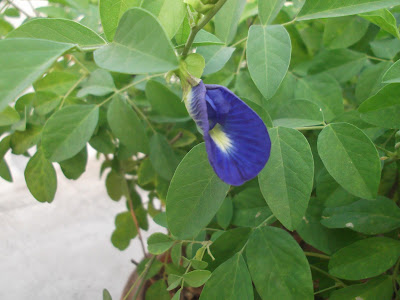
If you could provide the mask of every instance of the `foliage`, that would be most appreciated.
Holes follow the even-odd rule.
[[[185,288],[194,293],[202,291],[200,299],[398,299],[400,255],[400,130],[400,8],[398,0],[292,0],[100,0],[50,1],[16,29],[8,20],[24,13],[6,1],[0,2],[0,175],[5,181],[13,181],[4,154],[29,156],[25,172],[26,185],[39,202],[53,202],[57,187],[57,164],[68,179],[77,179],[85,172],[89,146],[96,150],[108,194],[113,201],[126,201],[126,210],[117,215],[111,241],[117,249],[124,250],[136,236],[145,248],[140,230],[148,230],[148,217],[168,229],[167,233],[157,233],[148,238],[148,250],[153,256],[139,264],[139,288],[149,278],[156,276],[146,294],[146,299],[181,299]],[[202,135],[182,102],[201,78],[205,83],[223,85],[233,91],[259,115],[268,128],[272,144],[270,160],[257,177],[240,186],[229,186],[218,177],[209,162]],[[103,290],[103,299],[111,299],[110,292]],[[161,253],[164,258],[163,264],[154,258]],[[138,189],[146,191],[142,199]],[[22,94],[32,86],[32,92]]]

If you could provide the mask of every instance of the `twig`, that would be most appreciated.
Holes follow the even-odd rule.
[[[323,128],[327,125],[322,125],[318,126],[314,126],[300,127],[298,127],[294,128],[299,131],[312,130],[316,130],[325,129]]]
[[[198,32],[209,22],[225,3],[228,0],[219,0],[215,5],[203,18],[198,25],[195,26],[191,28],[191,31],[189,36],[182,53],[182,56],[185,57],[188,53],[191,47],[195,37]]]
[[[180,131],[176,136],[169,141],[169,144],[172,145],[176,142],[183,136],[183,132]]]
[[[32,4],[31,0],[27,0],[27,1],[30,6],[36,17],[39,17],[39,13],[37,12],[35,8]]]
[[[294,19],[288,22],[281,24],[283,26],[291,25],[292,24],[298,20],[295,18]]]
[[[341,286],[337,284],[334,284],[336,285],[323,289],[318,291],[313,294],[316,295],[322,293],[323,293],[330,290]]]
[[[134,296],[134,299],[136,299],[142,287],[146,277],[150,269],[150,268],[154,261],[156,257],[154,256],[152,256],[152,257],[147,264],[146,263],[145,269],[139,276],[127,293],[124,297],[123,300],[126,300],[139,281],[141,280],[141,282]],[[143,281],[142,279],[143,277]]]
[[[312,265],[310,265],[310,268],[315,270],[329,278],[333,279],[333,280],[338,283],[337,284],[343,287],[346,287],[346,284],[339,279],[331,275],[325,271],[319,268]]]
[[[234,47],[240,44],[248,39],[248,37],[246,37],[242,39],[231,45],[230,47]]]
[[[87,76],[89,74],[85,73],[75,84],[71,87],[63,97],[59,107],[58,109],[61,109],[63,106],[66,99],[78,86]]]
[[[132,199],[130,195],[130,193],[128,183],[125,177],[124,178],[124,184],[125,192],[125,196],[128,202],[130,213],[137,229],[139,239],[142,249],[144,257],[146,255],[146,251],[143,238],[141,234],[141,232],[137,218],[133,208]],[[121,174],[121,176],[124,176],[124,174]]]
[[[26,12],[15,4],[10,0],[7,0],[8,3],[12,6],[18,10],[28,18],[31,18],[31,16]]]
[[[328,256],[323,254],[311,252],[305,252],[303,253],[307,256],[316,257],[329,260],[331,258]]]
[[[380,58],[367,55],[367,58],[373,60],[381,61],[386,62],[393,62],[392,60],[384,59]]]

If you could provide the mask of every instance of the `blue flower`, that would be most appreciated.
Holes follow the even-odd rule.
[[[215,172],[223,181],[231,185],[238,186],[255,177],[264,167],[268,160],[270,155],[271,143],[267,129],[260,117],[246,104],[227,88],[219,85],[205,85],[201,80],[200,83],[192,88],[185,100],[185,103],[189,113],[196,123],[204,137],[209,161]]]

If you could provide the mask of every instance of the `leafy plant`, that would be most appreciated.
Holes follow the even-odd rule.
[[[6,152],[30,157],[25,170],[25,180],[32,195],[40,202],[53,202],[57,186],[54,164],[59,164],[66,178],[76,180],[85,172],[89,146],[96,150],[109,197],[115,201],[126,201],[126,210],[117,215],[111,243],[123,251],[137,236],[147,257],[137,268],[138,280],[130,285],[122,299],[136,299],[144,286],[147,300],[182,299],[191,295],[202,299],[398,299],[400,255],[400,175],[400,36],[399,32],[400,8],[398,0],[354,0],[342,1],[292,0],[102,0],[52,1],[15,29],[8,20],[25,13],[8,1],[0,2],[0,177],[12,182],[12,176],[5,159]],[[166,233],[155,233],[147,241],[148,255],[141,232],[148,229],[148,217],[166,228]],[[111,294],[104,289],[102,299],[111,299]],[[143,200],[138,193],[139,188],[148,192]],[[31,86],[34,91],[23,94]]]

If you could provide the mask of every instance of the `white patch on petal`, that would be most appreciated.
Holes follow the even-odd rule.
[[[220,125],[218,123],[213,129],[209,131],[210,136],[220,150],[226,153],[231,149],[233,145],[231,140],[222,129]]]

